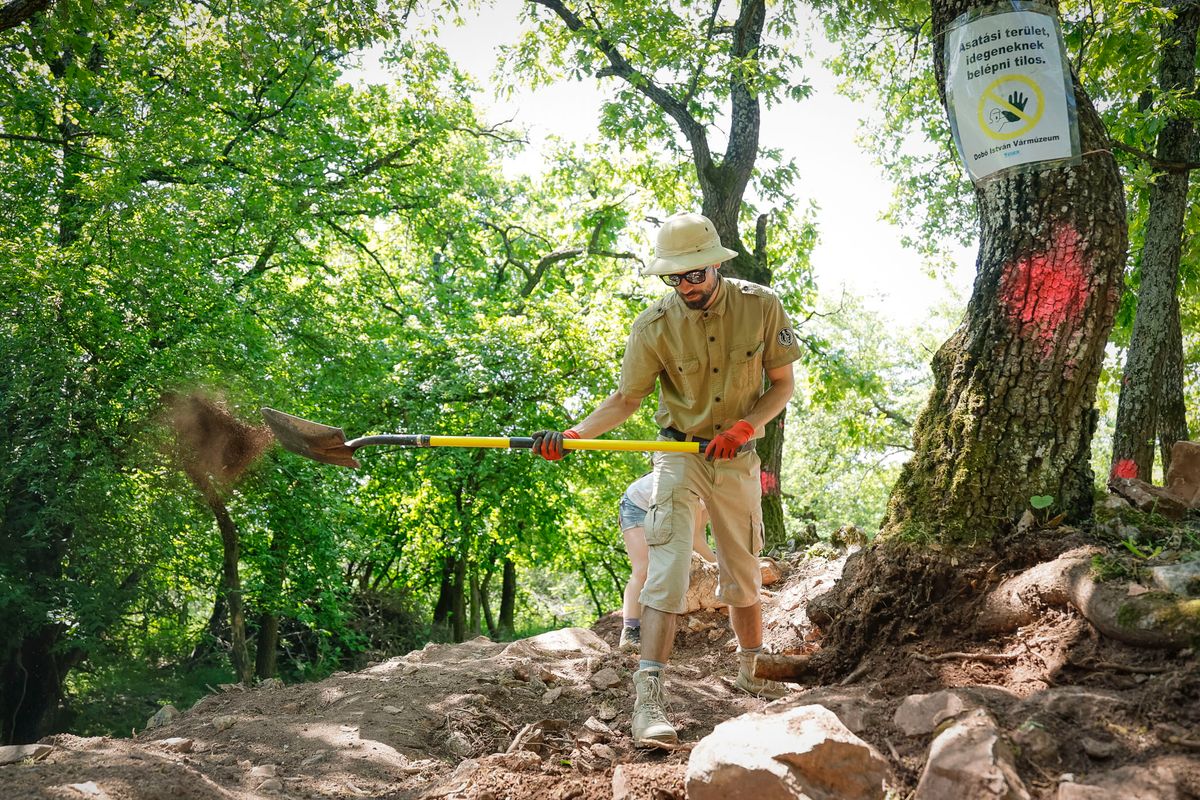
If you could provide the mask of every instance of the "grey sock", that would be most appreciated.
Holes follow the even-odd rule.
[[[639,670],[651,670],[660,672],[664,669],[666,665],[665,663],[644,659],[639,659]]]

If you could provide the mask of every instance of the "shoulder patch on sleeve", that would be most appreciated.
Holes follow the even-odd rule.
[[[789,347],[793,345],[795,341],[795,335],[790,327],[785,327],[780,330],[777,335],[778,344],[784,347]]]

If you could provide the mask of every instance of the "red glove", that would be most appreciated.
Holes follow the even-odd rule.
[[[747,443],[754,436],[754,427],[744,420],[739,420],[726,431],[721,433],[711,440],[705,451],[706,460],[710,461],[717,459],[726,459],[735,457],[741,447]]]
[[[579,434],[573,430],[567,430],[563,432],[544,430],[532,434],[533,443],[531,448],[534,453],[545,459],[554,461],[562,459],[566,453],[563,443],[564,438],[577,439],[581,438]]]

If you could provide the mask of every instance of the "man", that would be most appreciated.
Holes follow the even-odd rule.
[[[782,684],[753,677],[753,662],[762,645],[759,552],[762,546],[760,462],[752,441],[786,405],[795,390],[792,363],[800,356],[797,341],[779,299],[765,287],[719,276],[720,265],[737,254],[722,246],[712,222],[700,214],[681,214],[666,220],[657,237],[655,258],[644,273],[659,276],[674,289],[645,310],[633,323],[622,365],[619,388],[579,424],[565,432],[543,431],[534,434],[533,452],[551,461],[564,457],[563,438],[596,438],[618,426],[631,416],[659,383],[657,421],[661,438],[702,442],[701,454],[655,453],[653,499],[644,524],[649,553],[648,577],[642,591],[641,647],[632,727],[635,744],[675,743],[678,735],[667,719],[662,694],[662,673],[672,650],[678,613],[684,611],[694,527],[703,502],[710,516],[719,567],[718,597],[729,606],[730,620],[739,643],[737,687],[760,696],[776,698],[788,693]],[[764,373],[770,386],[763,392]]]

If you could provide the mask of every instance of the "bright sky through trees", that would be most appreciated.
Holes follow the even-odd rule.
[[[860,119],[887,109],[866,108],[836,92],[836,79],[821,63],[835,51],[814,23],[808,28],[814,50],[805,71],[814,89],[809,99],[764,110],[761,146],[780,149],[799,166],[801,202],[813,201],[820,238],[811,258],[824,301],[835,306],[843,288],[864,298],[868,307],[907,326],[928,318],[931,309],[959,297],[955,305],[965,305],[973,276],[975,250],[953,247],[955,270],[948,280],[933,277],[918,253],[901,246],[901,230],[880,218],[892,200],[892,184],[856,141]],[[491,124],[508,120],[528,131],[530,147],[508,166],[509,172],[538,172],[541,162],[540,147],[551,135],[571,141],[595,140],[601,91],[593,82],[563,82],[533,91],[523,90],[506,99],[487,88],[476,99]],[[520,34],[517,4],[509,0],[483,10],[461,28],[447,27],[438,39],[455,61],[481,85],[490,88],[500,46],[514,42]],[[364,60],[363,79],[370,82],[387,80],[371,53]]]

